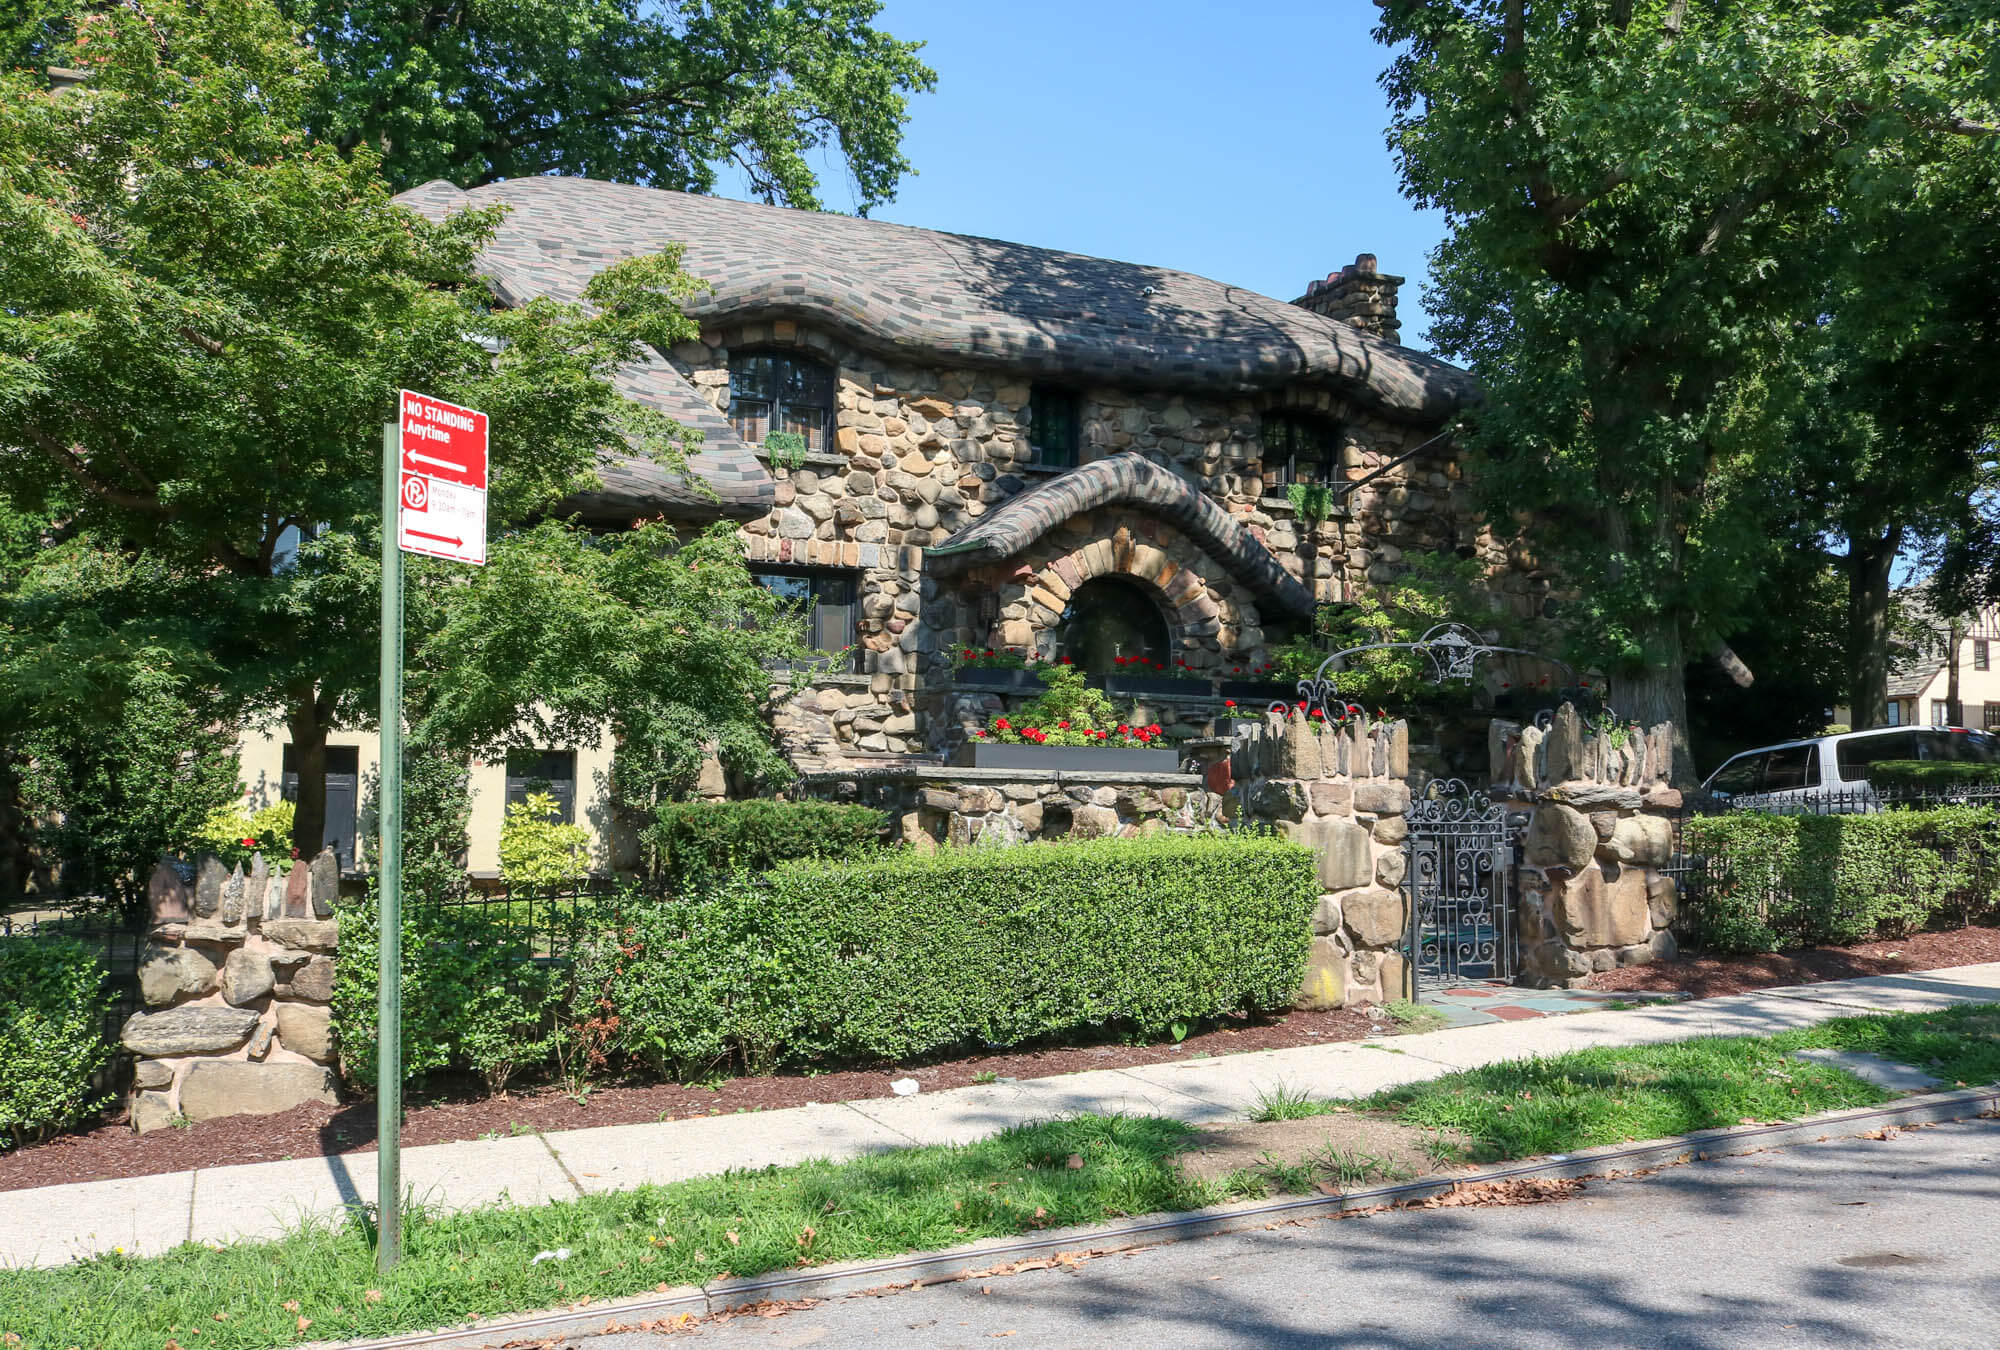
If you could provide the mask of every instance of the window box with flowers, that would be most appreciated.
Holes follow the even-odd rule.
[[[1041,663],[1034,652],[1008,648],[962,648],[953,655],[953,680],[959,686],[986,689],[1039,692],[1046,687],[1038,668]]]
[[[1180,761],[1179,751],[1168,747],[1158,724],[1139,724],[1119,715],[1104,692],[1086,687],[1081,673],[1071,664],[1053,664],[1044,671],[1047,691],[1010,715],[999,716],[973,734],[956,756],[960,767],[1063,770],[1073,772],[1177,772]]]
[[[1213,697],[1213,676],[1193,670],[1183,658],[1177,658],[1172,666],[1140,656],[1113,657],[1114,669],[1103,676],[1105,693],[1115,696],[1132,697],[1154,695],[1200,697]]]

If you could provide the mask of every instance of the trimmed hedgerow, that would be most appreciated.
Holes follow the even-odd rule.
[[[49,1137],[104,1105],[109,1096],[93,1093],[92,1078],[112,1053],[101,1034],[109,1008],[102,965],[94,953],[75,941],[22,938],[0,944],[0,1142],[17,1146]]]
[[[2000,816],[1985,808],[1951,807],[1854,815],[1796,816],[1743,812],[1688,820],[1683,836],[1690,851],[1710,857],[1713,882],[1706,887],[1695,914],[1700,942],[1719,951],[1768,951],[1900,936],[1941,923],[1964,924],[2000,911]]]
[[[662,873],[683,890],[700,886],[737,872],[757,872],[794,859],[855,859],[881,848],[888,823],[882,812],[861,806],[814,801],[784,802],[760,799],[728,802],[685,802],[662,805],[646,834],[646,842],[657,854]]]
[[[1936,792],[1956,787],[2000,784],[2000,764],[1953,761],[1888,760],[1875,762],[1868,767],[1868,780],[1874,788],[1917,792]]]
[[[662,1074],[697,1075],[731,1059],[754,1070],[778,1063],[897,1059],[964,1046],[1007,1046],[1098,1027],[1161,1034],[1225,1012],[1287,1008],[1297,993],[1310,942],[1309,914],[1319,892],[1312,852],[1269,836],[1162,836],[891,855],[861,863],[799,862],[735,882],[699,899],[632,915],[579,961],[578,994],[614,1024],[610,1047]]]

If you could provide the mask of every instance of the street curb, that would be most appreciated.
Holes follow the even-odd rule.
[[[995,1238],[951,1249],[724,1281],[600,1304],[586,1311],[567,1309],[374,1340],[322,1344],[323,1350],[485,1350],[513,1337],[599,1334],[611,1323],[632,1330],[634,1323],[705,1315],[770,1301],[827,1298],[956,1279],[1007,1264],[1073,1252],[1100,1255],[1278,1223],[1411,1204],[1467,1187],[1515,1180],[1599,1177],[1834,1138],[1859,1136],[1882,1128],[1944,1123],[2000,1114],[2000,1085],[1911,1096],[1882,1106],[1845,1109],[1781,1123],[1728,1127],[1661,1140],[1619,1145],[1345,1193],[1239,1203],[1121,1223],[1055,1230],[1032,1238]]]

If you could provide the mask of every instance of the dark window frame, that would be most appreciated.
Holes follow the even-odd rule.
[[[752,579],[762,586],[768,578],[805,581],[811,609],[806,614],[809,644],[829,656],[845,647],[849,651],[849,662],[843,673],[852,673],[859,668],[860,573],[851,569],[803,566],[754,565],[749,568]],[[795,599],[778,590],[782,599]]]
[[[1975,639],[1972,644],[1973,669],[1980,672],[1989,671],[1991,667],[1991,656],[1989,640]]]
[[[326,745],[323,750],[326,781],[322,843],[334,846],[341,871],[351,871],[356,867],[359,847],[359,812],[361,789],[359,746]],[[295,766],[296,746],[286,741],[281,747],[280,800],[297,802],[298,798],[298,775]]]
[[[548,793],[558,802],[560,824],[576,824],[577,752],[573,749],[537,748],[508,749],[503,769],[505,783],[503,809],[523,800],[540,785],[546,784]],[[537,762],[530,764],[529,756],[536,757]]]
[[[1941,727],[1951,725],[1949,701],[1944,699],[1930,699],[1930,719],[1928,725],[1932,727]]]
[[[773,431],[797,431],[804,436],[809,453],[827,453],[832,447],[837,383],[833,367],[822,361],[784,349],[758,349],[732,355],[729,366],[730,400],[727,415],[733,429],[747,443],[761,447]],[[759,436],[745,424],[752,416],[761,416],[764,432]],[[794,416],[802,412],[814,413],[811,419]],[[762,408],[760,415],[750,412],[753,407]]]
[[[1989,702],[1983,703],[1983,729],[1989,732],[2000,731],[2000,702]]]
[[[1260,424],[1261,474],[1264,496],[1280,495],[1292,484],[1308,481],[1321,486],[1338,481],[1343,438],[1340,425],[1324,417],[1288,410],[1266,411]],[[1299,477],[1302,464],[1313,468],[1311,480]]]
[[[1029,413],[1028,441],[1031,453],[1030,463],[1037,467],[1060,469],[1075,468],[1081,461],[1082,398],[1076,391],[1053,385],[1036,384],[1031,387]]]

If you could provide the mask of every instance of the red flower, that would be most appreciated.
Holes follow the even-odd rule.
[[[1231,699],[1224,700],[1225,707],[1232,708],[1237,707],[1236,700]]]
[[[1058,721],[1058,729],[1068,730],[1071,724],[1066,720]]]
[[[987,735],[986,731],[976,729],[973,734],[977,738],[984,739]]]
[[[1311,711],[1311,716],[1316,719],[1324,719],[1324,712],[1318,708]]]
[[[241,845],[245,847],[255,847],[257,843],[256,839],[246,837],[240,840]]]
[[[1120,734],[1129,734],[1130,730],[1129,726],[1126,724],[1119,724],[1116,729]]]
[[[1072,664],[1071,658],[1067,656],[1064,656],[1059,659],[1059,664],[1068,665]]]
[[[1151,724],[1148,728],[1149,731],[1154,734],[1158,734],[1161,730],[1160,724]]]
[[[989,658],[996,657],[996,652],[992,649],[986,649],[984,655]]]
[[[1011,729],[1010,723],[1008,719],[1004,717],[996,718],[995,727],[1000,730],[1006,730]]]

